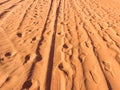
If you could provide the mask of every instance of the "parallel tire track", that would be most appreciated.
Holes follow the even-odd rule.
[[[120,90],[120,33],[119,29],[120,27],[119,23],[120,19],[120,13],[118,9],[120,2],[112,0],[50,0],[1,0],[0,3],[0,90]]]

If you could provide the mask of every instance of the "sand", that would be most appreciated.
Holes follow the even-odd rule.
[[[120,90],[120,0],[0,0],[0,90]]]

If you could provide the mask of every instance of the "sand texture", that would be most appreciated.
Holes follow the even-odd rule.
[[[120,0],[0,0],[0,90],[120,90]]]

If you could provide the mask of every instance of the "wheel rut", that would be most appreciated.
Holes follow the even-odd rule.
[[[120,30],[120,12],[118,8],[120,8],[119,4],[120,4],[119,0],[83,0],[2,0],[0,3],[0,90],[102,90],[120,90]]]

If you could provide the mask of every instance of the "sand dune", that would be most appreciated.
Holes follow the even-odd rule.
[[[0,90],[120,90],[120,9],[120,0],[0,0]]]

